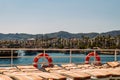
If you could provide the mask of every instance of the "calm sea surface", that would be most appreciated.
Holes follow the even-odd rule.
[[[14,59],[13,60],[13,64],[17,65],[21,64],[20,65],[24,64],[23,65],[29,64],[33,64],[33,60],[36,55],[40,53],[36,53],[28,54],[29,53],[25,54],[27,53],[23,53],[19,55],[22,56]],[[70,61],[70,56],[69,58],[70,54],[60,53],[46,53],[48,54],[52,57],[53,61],[53,63],[57,64],[58,63],[69,63]],[[74,63],[84,63],[85,61],[85,56],[87,55],[78,53],[76,54],[72,54],[71,62]],[[99,55],[101,58],[101,62],[104,63],[108,62],[109,61],[114,61],[114,55]],[[7,59],[0,58],[0,64],[10,64],[11,63],[11,59],[9,58],[5,58]],[[117,55],[117,61],[120,61],[120,55]],[[90,60],[90,62],[94,61],[94,57],[91,57]],[[41,62],[45,60],[45,59],[42,58],[38,61]],[[30,57],[27,57],[28,56]]]

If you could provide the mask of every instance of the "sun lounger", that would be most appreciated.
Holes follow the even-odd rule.
[[[77,65],[72,63],[73,64],[65,64],[61,65],[64,69],[68,70],[73,69],[77,69],[78,68]]]
[[[10,77],[14,80],[34,80],[30,77],[25,75],[10,75]]]
[[[36,75],[28,75],[28,77],[32,78],[34,80],[45,80],[41,77]]]
[[[91,74],[91,79],[106,80],[109,80],[110,76],[111,78],[111,73],[108,72],[108,71],[100,69],[96,69],[92,70],[87,72],[87,71],[85,72],[89,74],[90,76]]]
[[[0,74],[0,80],[14,80],[8,76]]]
[[[87,80],[85,79],[90,79],[92,77],[88,74],[83,72],[72,72],[71,70],[71,72],[80,76],[80,79]]]
[[[66,80],[66,76],[61,75],[57,73],[50,73],[51,77],[52,75],[54,79],[55,76],[55,79],[62,80]]]
[[[120,71],[116,69],[110,69],[107,71],[111,74],[111,78],[109,79],[120,79]]]
[[[31,72],[40,71],[40,70],[32,66],[17,66],[17,67],[20,71],[27,72]]]
[[[45,68],[45,70],[51,72],[49,71],[60,70],[64,68],[57,66],[53,66],[55,67],[49,67]]]
[[[55,80],[66,80],[66,77],[57,73],[50,73],[46,72],[43,72],[39,73],[30,73],[41,77],[45,80],[50,80],[48,79]]]
[[[37,76],[38,77],[42,77],[43,79],[44,80],[51,80],[49,79],[54,80],[66,80],[66,77],[56,73],[56,74],[45,72],[25,72],[24,74],[28,76],[31,76],[32,75],[36,77]],[[19,73],[19,75],[20,75],[20,74]]]
[[[18,66],[15,66],[19,69],[37,69],[33,66],[31,65],[25,66],[27,65],[23,66],[25,65],[22,66],[22,65]]]
[[[107,62],[107,64],[111,67],[116,67],[120,65],[120,63],[118,62],[114,62],[116,61],[112,62]]]
[[[20,72],[14,72],[12,73],[8,72],[4,72],[4,74],[10,77],[14,80],[42,80],[44,79],[39,76],[34,74],[35,73],[30,72],[26,73],[28,72],[22,72],[18,71]]]
[[[7,67],[5,68],[0,68],[0,73],[6,72],[10,71],[8,72],[12,72],[19,71],[14,67]]]
[[[76,64],[70,63],[72,64],[64,64],[60,65],[64,68],[69,67],[76,67]]]
[[[62,71],[57,71],[54,73],[58,73],[63,75],[67,77],[68,80],[79,80],[90,79],[90,75],[83,73],[76,73],[69,71],[67,71],[63,70],[65,71],[60,70]]]

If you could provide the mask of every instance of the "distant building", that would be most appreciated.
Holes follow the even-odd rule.
[[[30,38],[26,40],[30,41],[34,41],[36,39],[34,38]]]

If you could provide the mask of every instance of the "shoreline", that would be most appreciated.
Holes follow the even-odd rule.
[[[17,56],[18,52],[15,51],[23,50],[27,55],[27,53],[31,54],[40,53],[58,53],[73,54],[87,54],[91,52],[95,52],[94,51],[99,54],[106,55],[116,55],[120,54],[120,50],[118,49],[57,49],[53,48],[55,49],[50,48],[52,49],[48,48],[49,49],[41,48],[0,48],[0,56],[4,55],[8,56],[9,54],[9,56],[14,55],[12,56]]]

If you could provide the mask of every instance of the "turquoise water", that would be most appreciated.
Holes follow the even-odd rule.
[[[17,58],[13,59],[13,64],[17,65],[21,64],[19,65],[23,64],[25,65],[28,64],[33,64],[33,61],[34,57],[39,53],[35,54],[29,54],[31,55],[25,54],[21,54],[22,57]],[[70,58],[67,56],[70,56],[70,54],[60,53],[46,53],[48,54],[52,57],[53,61],[53,63],[57,64],[58,63],[69,63],[70,62]],[[72,54],[71,62],[74,63],[84,63],[85,61],[85,59],[86,55],[84,54],[79,54],[81,53],[77,54],[79,53],[75,54]],[[101,62],[104,63],[111,61],[114,61],[114,55],[100,55],[101,59]],[[11,59],[9,58],[5,58],[7,59],[0,58],[0,64],[10,64],[11,63]],[[117,61],[120,61],[120,55],[117,55]],[[94,61],[94,57],[91,57],[90,60],[90,62]],[[43,58],[38,61],[41,62],[45,60],[45,58],[44,60]],[[59,56],[61,57],[56,57]],[[27,57],[28,56],[30,57]]]

